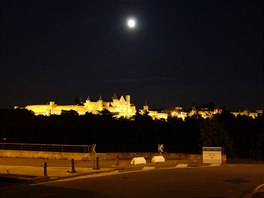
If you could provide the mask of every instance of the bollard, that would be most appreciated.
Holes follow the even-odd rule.
[[[94,170],[95,168],[95,157],[96,156],[92,155],[92,166]]]
[[[116,164],[116,166],[119,166],[119,155],[117,155]]]
[[[96,167],[93,168],[95,169],[100,169],[99,164],[99,157],[96,157]]]
[[[76,172],[75,169],[74,159],[72,159],[71,162],[72,168],[71,172],[74,173]]]
[[[45,161],[43,164],[44,172],[44,176],[47,176],[47,163]]]

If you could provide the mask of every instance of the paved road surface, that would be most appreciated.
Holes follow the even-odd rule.
[[[86,176],[36,185],[18,185],[5,187],[0,190],[0,197],[29,197],[27,198],[39,197],[43,198],[48,197],[57,197],[55,198],[65,197],[106,198],[124,198],[147,197],[155,198],[164,197],[178,197],[183,198],[187,197],[194,198],[222,198],[226,197],[235,198],[242,197],[259,185],[264,183],[264,165],[237,165],[229,165],[218,167],[189,167],[170,169],[160,169],[135,171],[123,172],[100,177]],[[257,196],[264,198],[263,193],[262,196]]]

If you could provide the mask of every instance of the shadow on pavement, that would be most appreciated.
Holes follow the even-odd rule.
[[[8,186],[5,188],[0,189],[0,193],[1,197],[6,198],[26,198],[47,197],[63,198],[68,197],[76,197],[80,198],[84,197],[87,198],[94,197],[98,196],[98,193],[93,191],[77,189],[59,187],[49,186],[33,186],[22,184],[18,185],[12,185]]]

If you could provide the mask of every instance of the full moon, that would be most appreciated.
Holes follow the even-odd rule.
[[[131,18],[127,20],[127,26],[132,29],[135,28],[136,24],[136,20]]]

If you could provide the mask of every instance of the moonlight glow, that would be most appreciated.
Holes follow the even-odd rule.
[[[131,29],[135,28],[136,24],[136,20],[132,18],[131,18],[127,20],[127,26]]]

